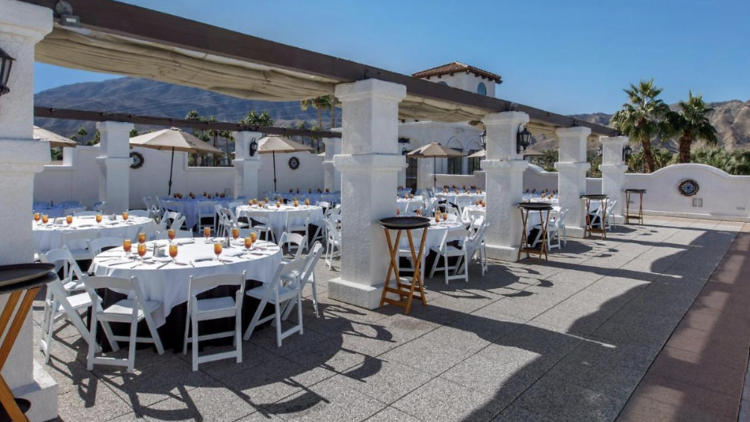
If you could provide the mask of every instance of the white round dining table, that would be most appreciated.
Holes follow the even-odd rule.
[[[416,196],[408,199],[400,196],[397,200],[397,206],[400,212],[412,212],[423,207],[423,196]]]
[[[189,282],[191,276],[198,277],[215,274],[237,274],[246,271],[246,278],[266,283],[271,282],[274,274],[282,259],[282,252],[278,246],[270,242],[258,241],[249,252],[245,250],[243,239],[231,242],[232,247],[224,247],[218,261],[214,252],[213,240],[208,243],[202,237],[188,239],[174,239],[179,248],[174,264],[169,256],[154,257],[154,246],[166,254],[169,242],[165,240],[147,242],[148,251],[142,264],[136,253],[137,243],[133,244],[130,256],[126,257],[124,250],[120,247],[103,252],[94,259],[91,268],[95,275],[129,278],[135,276],[147,300],[159,301],[164,305],[154,313],[154,321],[158,327],[163,325],[174,307],[187,301],[189,297]]]
[[[483,193],[470,193],[464,192],[456,194],[455,192],[451,192],[447,193],[440,192],[435,194],[435,197],[441,200],[445,200],[449,202],[453,203],[462,207],[473,204],[479,200],[485,200],[487,194]]]
[[[86,230],[97,230],[99,234],[95,237],[114,237],[134,239],[139,231],[150,228],[155,225],[154,221],[147,217],[130,216],[125,222],[119,214],[113,221],[110,216],[105,215],[100,223],[96,223],[95,216],[75,217],[71,225],[66,224],[64,217],[49,220],[48,224],[38,224],[32,220],[34,240],[37,251],[43,253],[62,246],[62,233]],[[85,240],[75,240],[74,244],[68,245],[70,249],[84,249],[88,247]]]
[[[440,247],[444,235],[446,231],[452,231],[466,228],[464,224],[456,219],[455,216],[449,216],[449,220],[438,223],[432,219],[428,229],[425,244],[424,255],[429,255],[431,249]],[[421,234],[421,230],[415,230],[412,234],[415,250],[418,251]],[[402,234],[399,244],[400,249],[408,249],[409,247],[408,239],[406,234]]]
[[[237,217],[247,217],[254,212],[260,212],[268,221],[276,239],[279,239],[285,228],[286,220],[286,215],[288,211],[294,211],[305,210],[309,211],[309,223],[315,225],[322,226],[324,218],[322,207],[315,205],[306,206],[301,204],[297,207],[283,204],[277,208],[275,204],[270,204],[266,206],[252,206],[246,205],[238,206],[236,212]],[[304,223],[303,218],[294,218],[290,223],[294,225],[300,225]]]

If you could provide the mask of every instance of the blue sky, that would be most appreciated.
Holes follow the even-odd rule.
[[[653,77],[664,90],[663,98],[670,103],[686,97],[690,88],[710,101],[750,100],[750,24],[750,0],[569,0],[484,1],[464,0],[381,0],[374,2],[351,0],[128,0],[131,3],[299,47],[403,73],[410,73],[454,61],[460,61],[500,74],[504,81],[497,91],[497,97],[565,114],[617,110],[624,100],[622,89],[632,82]],[[112,76],[90,73],[37,64],[35,86],[37,91],[71,83],[101,80]]]

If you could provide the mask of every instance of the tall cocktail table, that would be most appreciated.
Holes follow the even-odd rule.
[[[423,306],[427,304],[424,291],[421,268],[422,257],[424,253],[427,230],[430,225],[430,218],[406,216],[404,217],[391,217],[380,220],[380,224],[384,228],[390,255],[390,262],[380,303],[381,308],[386,303],[405,308],[405,314],[409,314],[414,297],[422,301]],[[401,277],[399,272],[398,253],[402,232],[406,232],[409,244],[412,260],[414,267],[412,279],[410,280]],[[416,251],[411,231],[422,229],[422,234],[419,246],[419,252]],[[393,293],[400,296],[399,300],[388,298],[388,293]],[[395,276],[396,287],[390,287],[392,272]],[[395,239],[392,243],[391,231],[396,231]],[[416,295],[414,290],[418,291]]]

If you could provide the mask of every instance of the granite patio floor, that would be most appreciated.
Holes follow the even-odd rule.
[[[305,334],[286,339],[282,348],[275,348],[275,330],[264,329],[244,344],[242,365],[229,360],[201,365],[201,371],[191,372],[189,355],[138,350],[134,375],[101,366],[91,373],[85,367],[86,345],[71,325],[59,322],[48,371],[59,383],[59,421],[191,420],[204,421],[265,420],[358,421],[612,421],[618,417],[634,391],[725,255],[744,223],[649,217],[644,226],[618,226],[606,239],[569,240],[567,247],[551,254],[549,262],[492,263],[483,278],[476,264],[471,266],[469,284],[457,280],[446,286],[441,275],[426,281],[428,306],[415,305],[409,317],[393,306],[371,311],[328,300],[325,281],[338,275],[320,264],[317,270],[322,316],[316,320],[309,300],[304,302]],[[43,302],[34,304],[35,336],[38,341]]]

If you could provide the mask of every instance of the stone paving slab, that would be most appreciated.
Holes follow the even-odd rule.
[[[365,310],[327,298],[327,281],[340,274],[321,263],[316,270],[321,318],[316,318],[308,299],[303,304],[305,335],[288,337],[281,348],[276,347],[274,330],[259,330],[243,347],[243,364],[228,360],[202,365],[196,374],[190,370],[190,356],[168,352],[160,357],[150,349],[138,349],[134,375],[101,366],[91,373],[85,369],[86,344],[66,322],[58,323],[50,372],[60,384],[60,421],[130,420],[368,421],[589,421],[639,420],[736,420],[748,352],[744,339],[750,338],[750,317],[739,303],[748,304],[750,286],[737,275],[750,274],[747,263],[750,240],[746,224],[649,216],[643,226],[618,226],[606,239],[570,239],[566,248],[552,252],[548,262],[530,259],[515,263],[492,262],[483,278],[476,264],[470,264],[470,282],[455,281],[446,286],[441,273],[425,281],[429,306],[416,305],[408,317],[398,307]],[[35,339],[39,338],[42,304],[35,303]],[[668,374],[686,366],[678,376]]]

